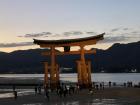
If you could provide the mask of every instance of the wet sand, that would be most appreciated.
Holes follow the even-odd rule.
[[[34,90],[34,86],[16,86],[16,90],[18,91],[18,96],[16,100],[15,100],[13,96],[8,98],[0,98],[0,105],[140,105],[140,88],[128,87],[129,88],[125,87],[121,86],[122,87],[113,87],[109,88],[108,86],[103,90],[95,90],[94,89],[93,94],[90,94],[89,90],[85,89],[80,91],[77,93],[60,98],[56,93],[57,92],[50,93],[50,101],[49,99],[48,101],[43,92],[40,96],[39,94],[35,95]],[[8,78],[10,79],[5,78],[1,78],[0,81],[1,85],[3,83],[7,83],[7,84],[11,83],[22,84],[28,84],[35,83],[33,84],[43,83],[42,80],[38,80],[38,78],[31,78],[27,80],[26,78],[24,79]],[[12,86],[0,86],[0,94],[7,93],[13,94],[12,91],[13,91]],[[3,90],[6,89],[5,91]],[[8,92],[7,90],[8,88]]]
[[[98,105],[96,104],[103,105],[136,105],[140,105],[140,88],[124,88],[114,87],[112,88],[106,88],[103,90],[94,90],[93,94],[91,94],[88,92],[90,91],[85,89],[80,91],[77,93],[60,98],[55,92],[51,93],[50,94],[50,100],[46,100],[48,99],[44,97],[43,91],[41,95],[38,94],[36,96],[34,93],[26,95],[20,96],[16,99],[13,97],[8,98],[0,99],[0,105]]]

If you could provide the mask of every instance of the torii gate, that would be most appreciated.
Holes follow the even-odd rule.
[[[93,36],[82,38],[74,39],[70,39],[52,40],[42,40],[34,39],[34,43],[40,45],[40,47],[45,48],[49,48],[51,49],[50,52],[44,52],[41,54],[46,56],[50,55],[51,57],[51,64],[52,65],[48,66],[48,62],[45,62],[45,68],[44,85],[47,86],[48,86],[48,70],[50,67],[50,84],[51,88],[56,88],[56,87],[59,83],[59,68],[58,64],[56,64],[55,56],[58,55],[63,55],[76,54],[80,54],[80,60],[75,61],[77,62],[78,84],[84,87],[88,87],[91,86],[91,62],[85,60],[85,54],[95,54],[96,52],[96,50],[85,50],[84,47],[88,45],[92,45],[97,43],[97,41],[102,40],[105,33],[103,33],[95,36]],[[79,46],[80,48],[80,50],[78,51],[70,51],[70,47],[73,46]],[[55,47],[64,47],[64,52],[57,52],[55,51]]]

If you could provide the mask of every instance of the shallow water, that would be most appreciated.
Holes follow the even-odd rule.
[[[86,101],[79,101],[67,102],[63,102],[54,104],[53,102],[53,104],[47,103],[47,105],[135,105],[140,105],[140,101],[135,100],[123,99],[92,99],[94,100]],[[24,105],[46,105],[45,103],[31,103],[29,104],[21,104]]]
[[[132,82],[137,84],[138,83],[140,82],[140,73],[92,73],[91,78],[92,76],[92,81],[97,82],[106,82],[110,81],[119,83],[119,82],[123,83],[122,82],[132,81]],[[31,78],[29,79],[34,78],[38,78],[43,80],[44,76],[44,74],[0,74],[0,78],[4,77],[5,78],[15,78],[22,79],[20,78],[24,79]],[[71,73],[69,74],[60,74],[60,79],[66,81],[77,82],[77,74],[75,73]]]
[[[93,74],[92,75],[92,81],[97,82],[106,82],[110,81],[119,83],[119,82],[121,83],[129,81],[131,81],[135,84],[138,84],[140,81],[140,73],[95,73]],[[123,99],[94,99],[90,100],[84,100],[68,102],[55,103],[56,104],[47,103],[47,104],[48,105],[140,105],[140,101],[139,100]],[[44,76],[44,74],[0,74],[0,78],[12,78],[13,80],[32,79],[36,79],[43,80]],[[61,74],[60,77],[60,79],[66,81],[77,82],[77,74]],[[20,90],[19,88],[18,92],[18,96],[22,96],[34,94],[34,90],[32,89],[24,89]],[[5,93],[0,93],[0,99],[13,97],[13,96],[12,92],[9,92]],[[36,102],[34,103],[30,103],[30,104],[27,102],[28,103],[20,104],[18,105],[47,105],[44,102],[40,103]],[[2,90],[0,88],[0,92],[1,91],[12,91],[7,89],[6,90],[2,89]]]
[[[66,99],[66,102],[64,98],[63,101],[61,100],[58,102],[44,101],[45,99],[43,96],[43,94],[42,94],[43,100],[42,102],[42,97],[41,100],[37,102],[33,100],[32,102],[27,102],[29,101],[22,102],[25,100],[21,98],[19,100],[17,99],[18,102],[17,103],[20,103],[17,105],[47,105],[45,104],[50,105],[140,105],[140,100],[135,100],[124,98],[117,98],[115,99],[111,98],[113,99],[109,98],[108,99],[106,98],[92,98],[83,100],[79,100],[67,101]],[[21,89],[23,90],[17,89],[18,94],[18,98],[19,97],[23,96],[26,97],[24,96],[31,97],[27,95],[33,95],[35,94],[33,89]],[[11,98],[12,101],[14,97],[11,91],[11,93],[10,93],[6,93],[0,94],[0,100],[6,98],[4,99]],[[6,104],[3,103],[2,105],[10,105],[6,103]],[[1,104],[1,100],[0,103]],[[16,104],[16,100],[15,102]],[[23,101],[20,101],[21,100]]]

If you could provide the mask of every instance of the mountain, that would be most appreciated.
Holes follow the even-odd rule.
[[[22,50],[16,51],[9,53],[4,53],[6,54],[0,53],[0,72],[3,73],[11,72],[12,73],[27,73],[31,72],[32,73],[37,72],[41,72],[43,71],[39,71],[43,69],[42,67],[42,63],[41,63],[45,58],[39,54],[43,51],[45,50],[41,49],[31,49],[29,50]],[[47,48],[46,51],[48,51]]]
[[[140,72],[140,58],[139,60],[140,56],[140,42],[134,42],[136,43],[121,44],[117,43],[112,46],[108,49],[104,51],[102,50],[98,50],[97,54],[96,55],[97,59],[98,57],[98,63],[99,63],[98,65],[100,70],[103,69],[107,72],[129,72],[133,69],[134,71],[135,69],[139,71],[137,72]]]
[[[113,45],[108,49],[107,50],[103,50],[97,49],[97,54],[95,55],[86,55],[86,59],[88,59],[92,60],[92,72],[102,72],[100,71],[116,73],[117,72],[131,72],[131,70],[137,70],[137,72],[140,72],[140,42],[134,42],[136,43],[121,44],[117,43]],[[44,71],[44,67],[43,62],[46,61],[50,62],[50,57],[48,56],[43,56],[42,57],[41,52],[45,51],[49,51],[49,49],[32,49],[28,50],[22,50],[16,51],[9,53],[0,52],[0,73],[43,73]],[[57,62],[59,62],[60,67],[68,67],[73,68],[71,72],[76,72],[76,60],[80,59],[80,55],[67,55],[63,56],[57,56]]]

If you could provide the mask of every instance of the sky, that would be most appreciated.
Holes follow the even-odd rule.
[[[105,49],[109,48],[112,44],[117,43],[128,43],[140,41],[140,4],[140,0],[0,0],[0,51],[9,52],[16,50],[21,50],[28,49],[39,48],[39,46],[33,44],[33,38],[40,39],[55,39],[55,40],[59,39],[72,38],[87,37],[93,35],[97,35],[105,32],[104,40],[103,40],[91,47],[96,47],[101,49]]]

